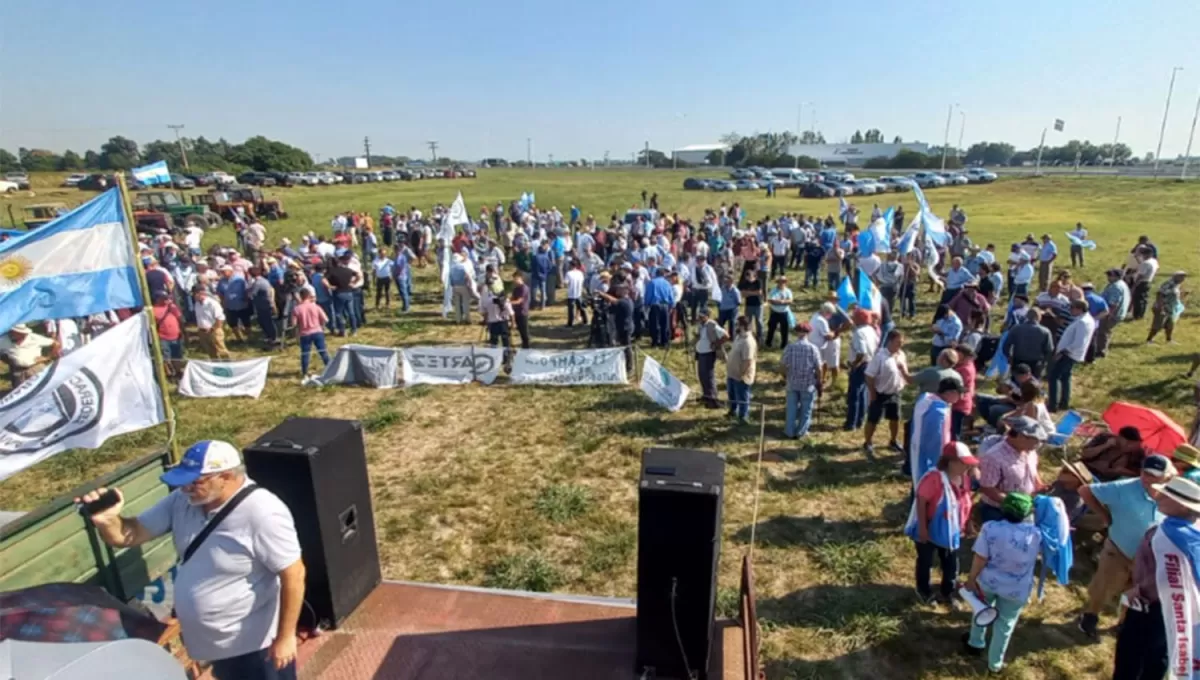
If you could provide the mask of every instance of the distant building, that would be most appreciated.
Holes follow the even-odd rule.
[[[680,163],[695,165],[702,165],[707,164],[707,159],[710,154],[715,151],[727,152],[732,148],[726,144],[697,144],[685,146],[671,151],[671,157],[675,159]]]
[[[852,166],[861,166],[869,159],[879,157],[893,158],[901,151],[912,151],[928,155],[931,147],[925,143],[916,142],[912,143],[886,144],[882,143],[862,144],[798,144],[790,147],[789,154],[812,157],[824,165],[837,166],[841,165]]]

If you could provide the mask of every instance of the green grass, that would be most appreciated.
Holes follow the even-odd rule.
[[[672,415],[652,405],[634,386],[572,389],[474,385],[383,390],[300,387],[298,353],[293,343],[271,363],[268,386],[259,400],[188,400],[172,393],[182,443],[216,436],[244,446],[291,414],[349,418],[364,421],[384,574],[391,578],[632,598],[636,583],[636,488],[641,450],[652,445],[717,449],[728,457],[719,581],[721,612],[735,612],[739,567],[754,528],[754,562],[768,678],[979,678],[983,665],[955,655],[967,615],[917,607],[912,594],[913,549],[899,531],[907,512],[905,480],[895,476],[897,459],[881,452],[878,463],[864,459],[859,433],[843,434],[845,376],[828,394],[813,434],[802,447],[782,438],[784,394],[776,349],[762,350],[754,397],[767,407],[766,451],[757,518],[753,515],[758,426],[740,426],[692,404]],[[1138,234],[1148,233],[1160,247],[1163,271],[1199,268],[1200,185],[1134,179],[1053,177],[929,191],[931,203],[943,216],[954,202],[968,210],[972,237],[1002,249],[1028,232],[1049,233],[1065,244],[1064,232],[1082,220],[1100,246],[1075,278],[1102,282],[1104,269],[1121,264]],[[837,210],[837,200],[803,200],[790,191],[768,200],[760,194],[685,192],[678,187],[689,172],[619,170],[503,171],[484,171],[479,179],[289,189],[269,192],[281,197],[292,218],[268,224],[271,240],[327,230],[333,212],[449,203],[461,190],[471,212],[534,189],[541,204],[567,212],[572,203],[603,221],[637,201],[642,189],[658,193],[664,210],[694,217],[722,202],[740,201],[751,218],[793,210],[821,216]],[[1180,322],[1175,345],[1144,345],[1147,322],[1123,324],[1116,332],[1111,358],[1075,371],[1076,405],[1099,412],[1116,398],[1150,402],[1185,424],[1192,419],[1191,382],[1181,376],[1200,345],[1195,303]],[[1111,672],[1112,636],[1084,647],[1070,624],[1083,599],[1091,559],[1085,552],[1070,586],[1049,585],[1045,603],[1030,602],[1010,646],[1004,678],[1104,678]],[[63,453],[0,483],[0,508],[29,509],[164,443],[162,427],[114,439],[98,450]],[[479,328],[448,325],[439,316],[436,269],[417,270],[415,310],[405,317],[394,311],[373,314],[355,342],[388,346],[479,342]],[[562,306],[532,315],[533,343],[538,348],[582,348],[586,329],[566,330]],[[0,198],[0,207],[47,200],[83,200],[75,190],[45,189],[35,197]],[[666,367],[697,388],[684,351],[672,350]],[[928,341],[925,321],[932,310],[925,294],[919,323],[901,325],[918,342]],[[822,296],[798,290],[799,315],[812,314]],[[911,215],[916,204],[908,194],[877,199],[902,204]],[[254,346],[233,346],[239,358],[260,354]],[[233,241],[229,228],[211,233],[217,241]]]

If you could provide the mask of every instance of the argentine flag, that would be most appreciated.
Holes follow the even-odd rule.
[[[839,196],[839,218],[844,225],[851,211],[850,207],[843,196]]]
[[[935,468],[926,473],[926,475],[941,475],[942,496],[929,520],[928,534],[931,542],[940,547],[950,550],[958,550],[961,543],[961,517],[956,497],[947,474]],[[905,527],[905,534],[916,541],[919,535],[918,525],[918,516],[916,503],[923,501],[915,495]]]
[[[889,224],[883,217],[872,222],[859,236],[859,253],[865,255],[869,255],[881,252],[889,252],[891,248],[890,243],[890,231]]]
[[[935,469],[943,448],[950,440],[951,410],[950,405],[933,393],[924,393],[918,399],[914,407],[912,419],[912,426],[908,453],[911,469],[913,489],[916,489],[922,477],[931,470]]]
[[[919,226],[915,220],[906,230],[897,245],[897,251],[902,256],[906,256],[914,249]]]
[[[1097,249],[1097,244],[1092,240],[1081,240],[1076,236],[1069,232],[1065,233],[1069,241],[1072,246],[1079,246],[1091,250]]]
[[[143,306],[143,301],[128,230],[125,224],[119,190],[114,188],[36,230],[0,243],[0,332],[5,332],[18,324],[43,320],[86,316],[116,309]]]
[[[133,177],[144,184],[148,185],[171,184],[171,179],[168,167],[165,161],[159,161],[154,163],[136,168],[132,170]]]
[[[867,275],[861,269],[857,271],[858,279],[858,295],[857,302],[860,308],[870,311],[877,314],[881,313],[882,305],[882,297],[880,292]]]
[[[847,276],[842,278],[837,288],[838,306],[843,312],[848,311],[854,305],[858,303],[858,299],[854,291],[850,278]]]
[[[914,182],[912,188],[920,207],[918,215],[927,239],[932,239],[936,245],[945,245],[949,242],[950,238],[943,221],[933,213],[919,185]]]

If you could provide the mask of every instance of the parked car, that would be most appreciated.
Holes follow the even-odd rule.
[[[943,187],[946,183],[945,179],[932,172],[917,172],[910,176],[910,179],[916,183],[921,188]]]
[[[84,190],[95,191],[104,191],[117,185],[115,176],[102,174],[91,174],[76,184],[77,188]]]
[[[825,175],[825,179],[843,183],[855,180],[856,179],[855,175],[849,172],[841,171],[828,171],[824,173]]]
[[[948,185],[965,185],[969,183],[967,176],[956,172],[943,172],[938,175],[945,180]]]
[[[222,186],[228,185],[236,183],[236,179],[231,175],[222,171],[213,171],[205,175],[209,180],[211,185]]]
[[[746,179],[735,181],[736,189],[741,191],[748,190],[757,190],[761,188],[758,182]]]
[[[879,192],[873,182],[869,182],[865,180],[857,179],[844,182],[845,185],[852,188],[855,194],[868,195],[872,195]]]
[[[904,177],[892,176],[882,176],[878,178],[878,182],[892,192],[897,192],[910,191],[913,185],[912,180]]]
[[[354,184],[362,184],[367,183],[371,181],[368,173],[356,173],[353,175],[352,182]]]
[[[319,177],[321,177],[323,183],[331,185],[339,184],[343,182],[343,177],[339,174],[327,171],[321,171],[317,173]]]
[[[714,191],[737,191],[738,187],[734,182],[726,180],[715,180],[710,182],[708,188]]]
[[[975,183],[987,183],[995,181],[999,176],[983,168],[975,168],[971,168],[965,171],[965,175],[970,182]]]
[[[214,184],[213,178],[207,174],[201,174],[193,173],[184,175],[193,181],[196,187],[208,187]]]
[[[171,181],[170,184],[172,188],[179,189],[195,189],[195,182],[184,175],[171,173],[170,177]]]
[[[686,190],[703,190],[708,188],[709,181],[708,180],[693,178],[686,178],[683,183],[683,188]]]
[[[824,183],[814,181],[806,184],[801,188],[800,193],[801,197],[808,198],[830,198],[837,195],[834,188]]]
[[[236,179],[239,184],[258,186],[276,186],[276,180],[267,172],[250,171],[238,175]]]
[[[751,180],[756,178],[755,173],[749,169],[744,168],[740,168],[732,171],[730,174],[731,179],[736,180]]]
[[[389,170],[381,172],[384,181],[396,181],[399,179],[399,175],[396,172]]]
[[[80,181],[87,178],[88,175],[83,173],[74,173],[65,178],[62,186],[67,187],[76,187]]]
[[[476,178],[477,174],[476,170],[469,168],[460,168],[459,171],[460,177],[472,178]]]
[[[836,196],[853,196],[856,192],[856,188],[852,185],[837,181],[827,179],[822,183],[833,189]]]
[[[23,171],[13,171],[5,174],[4,180],[16,184],[19,190],[26,190],[30,189],[30,181],[27,173]]]
[[[19,190],[19,186],[16,182],[4,179],[0,179],[0,193],[4,193],[9,194],[14,193]]]

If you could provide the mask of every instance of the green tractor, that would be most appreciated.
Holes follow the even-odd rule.
[[[185,227],[194,226],[204,229],[214,228],[221,224],[221,217],[210,210],[207,205],[190,205],[184,202],[178,193],[171,191],[154,191],[152,192],[139,192],[132,200],[135,221],[140,230],[147,231],[163,230],[168,231],[173,227]]]

